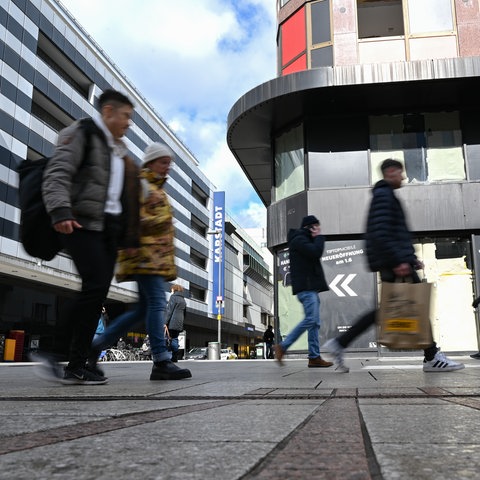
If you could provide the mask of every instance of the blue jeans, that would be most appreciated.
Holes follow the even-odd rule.
[[[170,330],[169,333],[170,333],[171,343],[171,347],[172,353],[174,352],[178,352],[179,348],[179,343],[178,338],[180,331],[174,330]]]
[[[300,322],[294,328],[280,344],[281,348],[285,351],[306,331],[308,332],[308,349],[309,353],[308,357],[312,359],[320,356],[319,334],[320,328],[320,299],[318,293],[314,291],[302,291],[297,294],[298,300],[302,303],[306,317]]]
[[[167,349],[164,332],[166,303],[165,288],[165,283],[162,276],[156,275],[135,275],[135,279],[137,283],[139,292],[139,299],[135,309],[126,312],[119,316],[106,328],[104,333],[101,338],[93,342],[92,346],[96,349],[103,349],[113,344],[131,327],[138,322],[144,320],[146,324],[146,330],[149,336],[153,362],[159,362],[167,360],[171,360],[171,354]]]

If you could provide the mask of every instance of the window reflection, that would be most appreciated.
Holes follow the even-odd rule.
[[[453,30],[453,16],[451,0],[409,0],[408,3],[410,29],[410,33],[414,34],[419,33],[436,32],[449,31]]]
[[[302,124],[281,135],[275,139],[275,200],[277,201],[302,191],[305,189],[304,166],[303,129]]]
[[[415,114],[375,116],[370,117],[370,148],[371,180],[373,184],[382,177],[378,167],[384,159],[389,157],[398,159],[404,163],[407,183],[465,180],[466,176],[459,117],[458,112],[431,112],[420,114]]]

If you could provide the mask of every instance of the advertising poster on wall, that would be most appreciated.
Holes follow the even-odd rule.
[[[377,304],[377,285],[376,274],[371,273],[366,262],[364,241],[360,240],[326,242],[324,253],[321,261],[330,290],[320,294],[321,305],[320,310],[321,325],[320,336],[321,343],[345,331],[364,313],[375,308]],[[278,282],[277,286],[278,304],[279,330],[280,335],[283,339],[303,317],[304,313],[302,305],[292,293],[290,278],[289,253],[287,248],[278,252],[277,256]],[[372,328],[349,345],[349,349],[376,349],[376,331]],[[307,335],[303,334],[290,350],[307,350]]]

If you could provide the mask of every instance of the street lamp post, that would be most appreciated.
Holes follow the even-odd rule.
[[[222,285],[222,275],[223,253],[220,248],[220,254],[214,260],[215,263],[218,263],[218,292],[216,300],[217,312],[218,328],[217,335],[217,339],[219,346],[219,355],[221,348],[221,330],[222,310],[223,306]],[[216,235],[221,233],[221,231],[216,229],[207,232],[208,235]]]

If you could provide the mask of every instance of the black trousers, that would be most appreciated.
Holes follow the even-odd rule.
[[[356,338],[369,328],[370,326],[375,324],[377,311],[376,309],[365,314],[356,321],[348,330],[338,337],[336,339],[341,346],[345,348]],[[396,278],[394,272],[391,270],[385,270],[380,272],[381,279],[385,282],[394,282]],[[432,345],[424,350],[425,358],[430,361],[434,357],[438,350],[435,341]],[[412,270],[411,279],[412,277],[412,283],[420,283],[421,281],[415,270]]]
[[[71,308],[67,320],[71,327],[71,339],[69,347],[69,359],[68,368],[73,369],[85,366],[92,341],[102,309],[103,304],[107,296],[113,275],[117,256],[118,241],[121,229],[120,216],[106,215],[104,231],[99,232],[83,229],[77,229],[70,235],[62,234],[62,240],[76,267],[82,281],[81,290]]]

